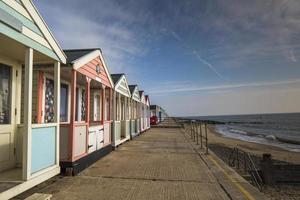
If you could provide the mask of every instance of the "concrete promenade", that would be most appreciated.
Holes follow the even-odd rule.
[[[54,200],[96,200],[100,199],[107,200],[135,200],[151,199],[156,200],[185,200],[201,199],[205,200],[234,199],[244,199],[248,200],[259,199],[264,199],[261,193],[227,167],[217,158],[213,155],[206,155],[196,146],[192,144],[188,136],[182,132],[180,128],[156,128],[150,130],[133,140],[122,145],[119,148],[100,160],[76,177],[66,177],[58,176],[19,196],[15,199],[23,199],[31,194],[36,192],[52,194]]]

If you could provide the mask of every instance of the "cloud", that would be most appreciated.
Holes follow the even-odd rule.
[[[293,50],[290,50],[289,54],[289,58],[288,56],[289,60],[291,60],[293,62],[297,62],[298,60],[295,55]]]
[[[94,7],[99,7],[98,2],[95,2],[95,6],[93,7],[85,5],[85,10],[79,9],[80,6],[83,6],[81,1],[73,2],[66,7],[50,2],[41,3],[46,9],[48,15],[52,16],[50,22],[53,27],[52,29],[59,41],[61,41],[62,47],[66,49],[75,48],[101,48],[111,70],[111,72],[118,73],[126,71],[128,73],[134,70],[129,60],[143,56],[147,49],[139,39],[138,33],[126,24],[131,23],[136,20],[133,13],[128,12],[115,4],[115,2],[109,1],[103,1],[101,6],[105,5],[105,9],[97,10],[97,12],[93,13]],[[67,4],[71,2],[65,0],[62,4]],[[108,20],[108,18],[114,19],[116,20]],[[90,13],[85,13],[90,10]],[[95,14],[98,16],[95,18]]]
[[[111,72],[125,72],[135,77],[137,83],[142,84],[144,89],[154,95],[155,101],[174,105],[173,110],[179,109],[176,101],[168,96],[174,95],[186,97],[183,106],[188,106],[191,111],[195,111],[200,108],[193,104],[195,95],[203,97],[207,95],[207,102],[203,107],[214,107],[207,105],[220,102],[209,101],[209,94],[224,94],[225,99],[236,91],[236,97],[249,88],[274,88],[284,85],[285,89],[294,84],[299,84],[300,71],[298,64],[298,55],[300,55],[300,45],[299,0],[253,0],[249,1],[233,0],[203,0],[199,1],[195,0],[180,1],[168,0],[161,1],[135,0],[122,1],[116,0],[92,0],[88,2],[77,0],[62,0],[60,1],[36,1],[40,6],[43,15],[48,16],[47,22],[64,48],[78,48],[101,47]],[[239,100],[232,100],[232,104],[240,104]],[[178,81],[186,78],[187,81]],[[251,95],[245,96],[248,97],[251,101]],[[275,81],[280,79],[288,81]],[[163,80],[168,84],[162,84]]]
[[[150,90],[151,95],[160,95],[160,96],[164,95],[168,95],[171,93],[193,92],[202,91],[212,91],[212,92],[228,90],[234,89],[249,88],[257,87],[261,88],[263,87],[278,86],[294,84],[300,84],[300,79],[292,79],[294,80],[274,81],[269,81],[259,82],[247,83],[233,84],[229,84],[210,86],[205,86],[185,85],[179,84],[174,87],[170,87],[170,86],[163,88],[154,90]]]

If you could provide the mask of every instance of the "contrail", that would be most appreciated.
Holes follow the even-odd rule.
[[[150,91],[153,94],[164,94],[180,92],[184,92],[201,91],[220,90],[236,89],[241,88],[260,87],[268,87],[282,85],[296,84],[300,84],[300,79],[290,79],[292,80],[278,81],[271,81],[259,82],[249,83],[231,84],[223,85],[207,86],[197,87],[199,86],[194,86],[178,88],[172,88],[162,89]]]
[[[193,54],[196,55],[196,56],[200,62],[201,62],[209,67],[220,79],[227,80],[227,78],[226,78],[219,73],[212,65],[212,64],[207,61],[201,57],[197,51],[193,51]]]
[[[217,71],[213,66],[213,65],[206,60],[201,57],[197,51],[189,46],[178,34],[173,31],[171,31],[172,36],[178,41],[182,43],[185,48],[191,51],[192,51],[192,52],[201,63],[203,63],[203,64],[208,66],[210,70],[214,72],[219,78],[225,80],[229,80],[226,78]]]

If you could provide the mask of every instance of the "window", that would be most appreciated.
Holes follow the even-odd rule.
[[[45,113],[44,118],[44,122],[46,123],[50,123],[54,122],[54,81],[50,79],[46,78],[45,85],[45,96],[44,113]]]
[[[110,120],[109,117],[110,109],[110,105],[109,98],[110,100],[109,96],[106,96],[105,105],[105,120]]]
[[[0,124],[10,124],[11,122],[10,116],[11,114],[11,68],[8,66],[1,64],[0,65]]]
[[[85,121],[86,119],[86,105],[85,90],[80,88],[76,88],[76,113],[75,115],[76,121]]]
[[[100,111],[101,103],[100,95],[99,93],[95,93],[94,96],[94,121],[100,121],[101,119],[101,115]]]
[[[125,120],[125,102],[124,97],[121,97],[121,120]]]
[[[119,94],[117,94],[115,99],[116,101],[116,119],[114,120],[120,120],[120,116],[119,103],[119,99],[117,95]]]
[[[60,109],[60,121],[63,122],[67,122],[68,120],[68,96],[69,92],[68,85],[66,84],[61,84],[61,92]]]
[[[86,97],[85,90],[82,89],[81,92],[82,90],[81,95],[81,121],[85,121],[86,119],[86,115],[85,117],[86,113]]]

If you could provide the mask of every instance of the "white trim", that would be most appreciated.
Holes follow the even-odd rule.
[[[19,65],[15,64],[9,60],[4,59],[1,55],[0,58],[0,64],[2,64],[7,65],[7,66],[10,70],[9,78],[10,92],[10,99],[9,97],[10,104],[9,109],[10,107],[10,123],[6,124],[1,124],[0,127],[0,133],[9,134],[10,139],[8,143],[9,147],[9,152],[1,152],[1,154],[8,154],[9,158],[6,160],[0,161],[0,170],[6,170],[12,168],[16,165],[17,161],[17,155],[13,153],[13,148],[16,147],[18,134],[17,136],[17,125],[16,125],[19,121],[19,99],[21,93],[20,88],[20,78],[21,76],[16,77],[16,73],[17,69],[19,72]],[[14,110],[17,109],[18,113],[16,116]]]
[[[28,48],[26,49],[25,62],[25,89],[24,94],[26,94],[24,98],[24,128],[25,130],[23,134],[23,159],[22,170],[23,180],[27,180],[30,178],[31,172],[31,154],[32,128],[31,129],[32,123],[32,90],[33,68],[33,50],[32,48]]]
[[[46,80],[47,78],[53,81],[54,81],[54,76],[48,73],[44,72],[43,83],[42,106],[42,121],[44,124],[48,124],[49,123],[44,123],[45,111],[45,86]],[[60,80],[60,84],[64,84],[68,86],[68,116],[68,120],[60,123],[70,123],[71,113],[70,111],[71,107],[71,83],[65,80],[61,79]],[[49,124],[51,124],[50,122]]]
[[[0,194],[0,199],[3,200],[7,200],[12,198],[18,195],[35,186],[47,180],[60,173],[60,168],[56,166],[55,168],[54,168],[50,171],[45,172],[37,177],[33,178],[30,180],[24,182],[16,186],[1,193]]]
[[[125,75],[123,74],[116,83],[115,86],[115,91],[116,91],[121,94],[127,97],[131,98],[131,94],[128,84],[127,80]],[[128,91],[126,92],[128,93],[125,93],[117,88],[119,88],[120,87]],[[124,81],[126,85],[126,88],[123,88],[125,87],[120,84]]]
[[[60,124],[58,123],[44,123],[40,124],[32,124],[31,128],[32,126],[32,129],[37,128],[43,128],[52,127],[56,127]]]
[[[100,92],[100,91],[97,90],[93,92],[93,121],[101,121],[102,119],[102,111],[103,113],[102,106],[102,98],[103,98]],[[97,104],[95,102],[96,98],[98,103],[99,101],[99,108],[97,109]],[[99,119],[97,119],[97,111],[98,109],[99,111]],[[98,94],[99,98],[97,98],[97,96]]]
[[[12,8],[20,14],[22,15],[31,21],[33,21],[33,20],[24,7],[15,1],[13,0],[1,0],[10,7]]]
[[[114,88],[114,84],[112,80],[109,72],[105,62],[102,54],[100,50],[95,50],[91,52],[73,61],[72,60],[73,68],[73,69],[77,70],[84,65],[88,63],[92,60],[98,57],[100,57],[100,61],[101,60],[105,71],[107,75],[109,80],[112,87],[113,88]],[[101,83],[102,83],[101,79],[100,82],[97,78],[95,79]]]
[[[68,98],[67,96],[68,100],[68,114],[67,121],[61,122],[59,123],[70,123],[71,114],[70,109],[71,111],[71,83],[69,83],[69,82],[62,79],[60,80],[61,84],[64,84],[68,86]]]
[[[53,170],[54,169],[59,168],[59,164],[55,164],[51,166],[36,172],[31,174],[31,178],[29,179],[32,179],[38,177],[43,174]]]
[[[37,25],[41,31],[45,38],[48,42],[62,63],[66,64],[66,56],[56,40],[45,22],[39,13],[37,9],[33,3],[32,0],[21,0],[22,4],[23,2],[24,7],[31,16],[33,20]]]
[[[145,104],[145,97],[144,92],[143,90],[142,95],[140,95],[140,103]]]
[[[149,94],[147,99],[145,96],[146,103],[145,101],[145,105],[149,107],[150,105]]]
[[[100,55],[100,57],[104,66],[104,68],[106,72],[109,79],[110,83],[112,87],[113,88],[114,88],[114,84],[111,77],[108,69],[103,56],[101,52]]]
[[[89,131],[96,131],[100,129],[103,129],[105,127],[102,125],[95,125],[97,126],[90,125],[89,127]]]
[[[26,36],[39,43],[51,50],[52,50],[51,46],[49,44],[45,39],[45,38],[42,37],[36,33],[25,26],[23,26],[22,29],[22,33]]]
[[[76,97],[75,106],[75,116],[76,116],[76,110],[78,111],[77,114],[78,119],[80,119],[80,121],[78,121],[77,122],[76,117],[75,117],[75,123],[84,123],[86,122],[86,118],[83,122],[81,119],[81,113],[82,107],[81,109],[82,99],[82,90],[86,90],[84,91],[87,92],[86,89],[86,87],[81,85],[76,85],[76,95],[75,99]],[[85,102],[86,104],[89,102]],[[76,105],[77,103],[77,107],[76,109]],[[78,87],[78,92],[77,90]],[[76,98],[78,97],[78,99]],[[78,96],[77,95],[78,93]],[[86,107],[85,108],[86,110]]]
[[[132,99],[136,101],[136,102],[140,102],[140,98],[138,86],[135,86],[135,88],[132,94]],[[137,94],[138,98],[139,99],[135,98],[135,94]]]
[[[100,57],[100,50],[95,50],[91,52],[73,61],[72,60],[73,68],[73,69],[77,70],[81,67],[88,63],[92,60],[98,57],[99,55]]]
[[[130,140],[130,136],[127,136],[127,137],[121,140],[117,140],[112,143],[112,146],[115,147],[116,147],[121,144],[125,142]]]
[[[60,64],[59,62],[55,62],[54,67],[54,79],[55,77],[54,84],[54,110],[55,108],[54,115],[55,113],[54,121],[58,124],[55,130],[56,132],[56,165],[59,165],[59,161],[60,153],[59,149],[60,145],[60,125],[59,127],[60,119],[60,100],[61,90],[60,71]]]

